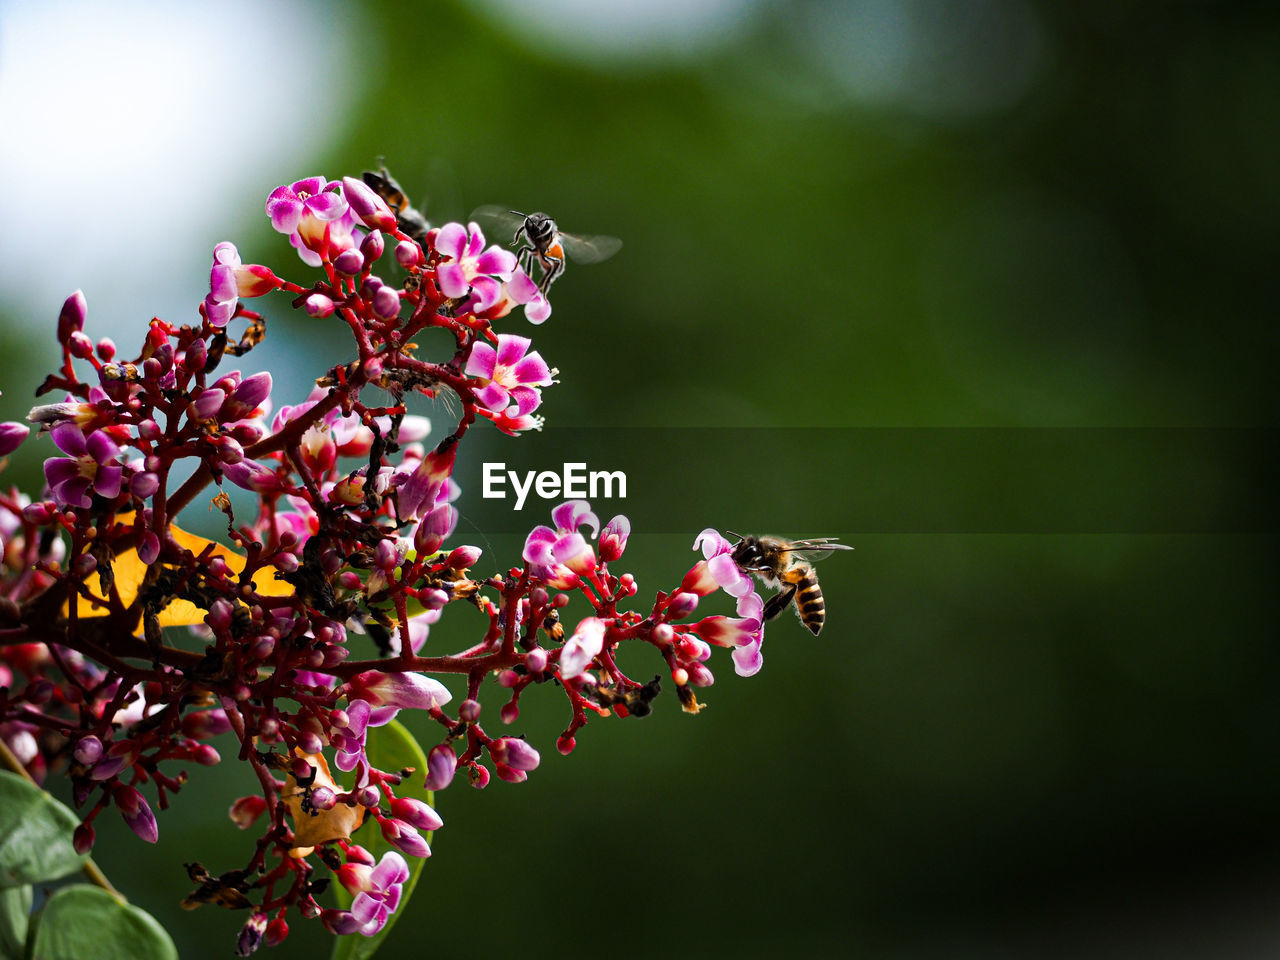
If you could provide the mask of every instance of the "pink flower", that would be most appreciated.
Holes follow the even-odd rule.
[[[448,223],[440,228],[435,239],[435,249],[445,260],[436,269],[437,282],[442,293],[451,298],[466,296],[471,285],[479,277],[494,277],[504,280],[509,278],[516,266],[516,255],[495,244],[484,250],[485,239],[478,225],[472,223],[465,227],[458,223]]]
[[[102,430],[94,431],[87,436],[71,421],[65,421],[52,428],[51,436],[57,446],[69,456],[46,459],[43,467],[53,498],[65,506],[88,508],[92,502],[90,490],[107,499],[112,499],[120,493],[123,469],[115,460],[121,451],[116,443]]]
[[[5,422],[0,424],[0,456],[6,456],[16,450],[29,433],[30,428],[17,422]]]
[[[344,216],[349,206],[340,191],[329,189],[338,185],[327,183],[319,176],[300,180],[273,190],[266,203],[266,213],[270,218],[274,229],[283,234],[291,234],[298,230],[303,219],[308,216],[320,221],[332,221]]]
[[[385,926],[388,918],[397,908],[402,896],[402,887],[409,877],[408,864],[398,852],[388,851],[375,868],[359,863],[347,863],[338,869],[338,880],[354,898],[350,910],[342,912],[355,921],[353,925],[345,923],[346,915],[337,925],[352,927],[342,932],[360,933],[365,936],[373,936]]]
[[[585,500],[565,501],[552,510],[552,517],[557,526],[554,530],[545,526],[537,526],[529,535],[524,546],[523,557],[530,566],[530,573],[548,585],[560,589],[566,589],[577,585],[579,575],[585,575],[595,568],[595,556],[590,546],[578,532],[579,526],[590,525],[592,538],[599,530],[599,520]]]
[[[502,333],[498,338],[497,350],[483,341],[477,341],[473,346],[464,371],[468,376],[477,378],[478,388],[475,392],[478,401],[494,412],[504,411],[513,416],[525,416],[537,408],[541,400],[537,387],[549,385],[553,382],[551,370],[537,351],[527,353],[532,342],[527,338]]]

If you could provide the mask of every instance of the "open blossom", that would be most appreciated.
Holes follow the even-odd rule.
[[[266,212],[277,232],[288,235],[297,231],[303,218],[309,216],[321,221],[334,221],[347,212],[348,204],[341,192],[331,189],[335,184],[325,182],[324,178],[316,176],[296,181],[291,184],[278,187],[270,194],[266,203]]]
[[[541,402],[539,387],[549,385],[553,382],[551,370],[538,352],[527,352],[531,342],[528,338],[505,334],[498,336],[497,349],[482,341],[474,344],[465,368],[466,375],[477,378],[479,386],[475,391],[477,400],[492,411],[506,411],[514,416],[523,416],[532,412]]]
[[[372,936],[383,928],[400,903],[403,885],[409,878],[408,864],[398,852],[388,851],[375,867],[360,863],[347,863],[338,869],[338,880],[354,898],[351,907],[340,920],[335,919],[334,925],[341,928],[339,932]]]
[[[524,546],[523,557],[530,566],[531,574],[554,588],[567,589],[577,584],[579,575],[585,575],[595,568],[595,557],[590,545],[578,531],[583,525],[591,527],[591,536],[595,537],[600,527],[599,520],[585,500],[574,500],[563,503],[552,510],[552,517],[557,529],[540,526],[531,531]]]
[[[102,430],[93,431],[87,436],[72,422],[67,421],[58,424],[51,431],[52,440],[67,456],[46,459],[44,471],[54,499],[66,506],[86,508],[92,504],[90,490],[105,498],[114,498],[120,493],[123,468],[115,462],[120,452],[118,445]]]
[[[435,239],[435,249],[446,260],[437,267],[437,282],[442,293],[451,298],[466,297],[471,286],[479,277],[491,277],[507,280],[516,266],[516,255],[494,244],[485,250],[485,239],[478,225],[472,223],[465,227],[458,223],[448,223],[441,227]]]

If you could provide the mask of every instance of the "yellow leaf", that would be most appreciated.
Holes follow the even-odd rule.
[[[125,608],[133,603],[146,576],[147,567],[140,559],[135,548],[117,555],[112,564],[116,592]],[[209,547],[204,564],[214,557],[220,557],[234,574],[240,574],[246,566],[247,559],[226,546],[190,533],[171,525],[170,530],[174,540],[198,557]],[[184,599],[174,599],[159,613],[160,627],[184,626],[202,623],[207,611]],[[268,596],[284,596],[293,594],[294,588],[286,582],[275,579],[273,567],[263,567],[255,573],[252,581],[256,592]],[[78,599],[77,614],[80,619],[106,616],[107,606],[98,606],[83,596]],[[86,582],[90,595],[105,602],[106,597],[99,588],[99,579],[91,575]],[[127,524],[134,518],[132,513],[117,516],[118,521]],[[64,616],[70,611],[64,607]]]
[[[294,825],[293,852],[305,857],[298,848],[310,849],[330,841],[349,838],[352,832],[362,824],[367,808],[340,803],[325,811],[303,810],[303,800],[306,790],[300,786],[290,771],[286,776],[286,784],[280,795]],[[312,786],[325,786],[337,793],[346,792],[334,781],[326,759],[322,754],[305,754],[295,748],[295,753],[317,768]]]

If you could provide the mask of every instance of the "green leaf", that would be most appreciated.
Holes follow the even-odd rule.
[[[0,890],[0,960],[23,960],[29,920],[33,899],[32,887],[27,885]]]
[[[396,789],[396,795],[414,798],[434,806],[432,793],[423,787],[427,766],[425,754],[411,733],[399,722],[394,720],[385,726],[368,728],[366,740],[366,753],[373,768],[391,772],[412,766],[415,772]],[[403,885],[401,900],[395,913],[391,914],[382,930],[371,938],[356,934],[337,937],[330,960],[367,960],[372,957],[406,908],[424,864],[422,859],[406,857],[409,868],[409,877]],[[371,816],[367,835],[355,838],[379,861],[385,852],[396,849],[383,838]],[[349,909],[353,898],[339,883],[333,885],[340,908]]]
[[[83,960],[89,956],[97,960],[178,960],[177,950],[168,934],[152,916],[137,908],[123,903],[101,888],[81,884],[61,888],[49,898],[42,910],[33,917],[35,928],[29,955],[30,960]]]
[[[88,857],[76,853],[72,844],[72,834],[80,820],[72,811],[23,777],[7,772],[0,772],[0,889],[53,880],[79,870]]]

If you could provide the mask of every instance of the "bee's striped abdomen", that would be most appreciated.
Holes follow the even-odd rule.
[[[812,567],[804,567],[796,581],[797,585],[794,603],[801,621],[815,636],[819,634],[825,621],[825,601],[815,573]]]

